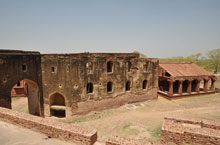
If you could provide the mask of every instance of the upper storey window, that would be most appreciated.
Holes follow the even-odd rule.
[[[22,65],[22,70],[23,72],[27,72],[27,65],[25,64]]]
[[[146,62],[145,67],[145,71],[148,71],[149,62]]]
[[[130,72],[131,70],[131,62],[129,60],[127,63],[127,71]]]
[[[111,61],[107,62],[107,72],[110,73],[108,72],[113,72],[113,63],[114,62]]]

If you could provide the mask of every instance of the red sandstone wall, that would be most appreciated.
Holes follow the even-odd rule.
[[[201,120],[184,119],[180,118],[169,118],[165,117],[163,124],[162,131],[161,139],[161,143],[167,144],[170,142],[174,143],[178,145],[182,145],[184,143],[192,144],[211,145],[219,145],[220,143],[220,122],[215,121]]]
[[[93,145],[97,140],[97,132],[93,130],[90,130],[82,128],[77,126],[71,125],[66,124],[52,120],[39,117],[27,114],[22,113],[15,111],[3,108],[0,107],[0,119],[1,119],[7,122],[21,126],[27,128],[43,133],[51,137],[78,142],[83,144],[84,145]]]

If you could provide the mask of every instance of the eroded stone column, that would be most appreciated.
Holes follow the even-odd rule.
[[[201,79],[199,79],[201,78],[197,79],[196,90],[197,93],[200,93],[200,85]]]
[[[179,82],[178,94],[182,95],[183,87],[183,81],[185,80],[178,80]]]
[[[167,93],[171,96],[173,96],[173,84],[174,80],[168,80],[169,84],[169,93]]]
[[[191,94],[192,82],[192,80],[190,79],[188,80],[187,93]]]
[[[207,92],[208,90],[208,86],[209,78],[205,78],[204,81],[204,92]]]
[[[215,88],[216,78],[211,78],[212,82],[211,85],[211,89],[210,87],[211,91],[215,91]]]

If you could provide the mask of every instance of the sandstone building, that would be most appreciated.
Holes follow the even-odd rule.
[[[215,85],[216,79],[215,75],[196,65],[197,64],[189,63],[160,63],[159,66],[159,93],[169,97],[171,98],[189,95],[197,95],[201,94],[214,93],[215,91]]]
[[[90,53],[68,54],[45,54],[41,55],[39,52],[35,52],[11,50],[0,50],[0,106],[2,107],[11,108],[12,101],[11,97],[22,93],[28,97],[28,106],[30,114],[41,116],[54,116],[63,117],[78,114],[84,114],[91,111],[100,110],[117,107],[127,103],[132,103],[157,98],[158,84],[158,59],[146,58],[140,58],[139,54],[127,53]],[[23,88],[23,92],[19,91]]]
[[[84,114],[96,110],[101,110],[120,106],[126,103],[130,103],[134,102],[143,101],[150,99],[157,98],[158,74],[158,59],[140,58],[138,54],[128,53],[127,54],[123,53],[81,53],[79,54],[42,54],[42,69],[45,110],[45,114],[49,116],[61,116],[59,117],[70,116],[76,114]]]

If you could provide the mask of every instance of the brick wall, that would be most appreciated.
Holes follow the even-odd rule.
[[[97,131],[87,129],[72,125],[70,125],[59,122],[49,119],[47,119],[19,112],[3,108],[0,107],[0,119],[7,122],[21,126],[27,128],[43,133],[51,137],[62,139],[64,140],[68,140],[81,143],[84,145],[93,145],[97,140]]]
[[[220,144],[220,122],[216,121],[202,120],[197,120],[181,118],[177,118],[165,117],[164,120],[162,128],[161,143],[166,144],[170,142],[172,142],[178,145],[182,145],[183,143],[194,144],[210,145],[217,144],[215,145]]]

